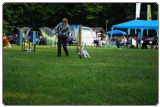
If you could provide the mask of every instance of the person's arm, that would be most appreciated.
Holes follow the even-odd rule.
[[[53,30],[53,34],[59,33],[58,32],[58,30],[61,25],[61,23],[59,23]]]

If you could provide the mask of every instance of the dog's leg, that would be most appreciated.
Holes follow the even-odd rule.
[[[85,50],[83,50],[83,54],[86,59],[88,55],[88,52]]]
[[[87,55],[90,59],[90,56],[87,51]]]

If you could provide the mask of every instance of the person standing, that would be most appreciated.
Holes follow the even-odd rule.
[[[68,55],[69,57],[69,53],[67,47],[67,42],[70,32],[69,26],[67,18],[63,18],[62,22],[58,24],[55,28],[55,33],[58,33],[58,57],[62,56],[61,55],[61,46],[63,43],[63,48],[67,57]]]

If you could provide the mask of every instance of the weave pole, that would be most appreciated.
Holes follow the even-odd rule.
[[[82,25],[80,25],[79,32],[79,41],[80,53],[80,60],[82,57]]]

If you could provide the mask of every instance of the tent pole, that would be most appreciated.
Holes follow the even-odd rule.
[[[135,28],[135,36],[137,34],[137,30]],[[137,20],[137,17],[134,19]]]
[[[156,33],[157,33],[156,37],[158,37],[158,29],[156,29]]]
[[[79,32],[79,41],[80,53],[80,60],[82,57],[82,25],[80,25]]]
[[[107,28],[108,20],[106,20],[106,31],[107,33]]]
[[[110,42],[111,44],[112,38],[112,33],[111,33]],[[115,29],[114,28],[114,27],[111,28],[111,32]]]
[[[135,36],[137,33],[137,29],[135,29]]]
[[[130,34],[130,29],[128,29],[128,37]]]
[[[141,41],[142,43],[143,31],[145,29],[141,29],[140,37],[140,48],[142,48],[142,47],[141,44],[142,45]]]

